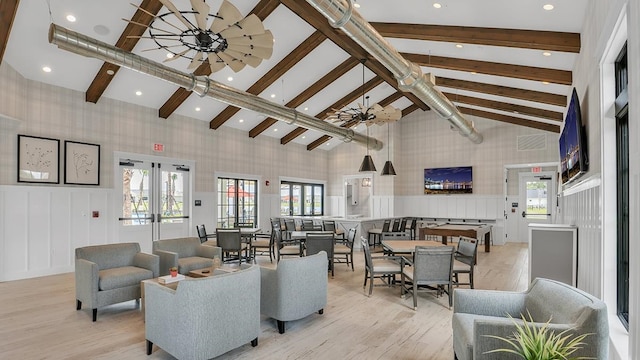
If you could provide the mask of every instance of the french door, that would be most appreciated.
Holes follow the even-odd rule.
[[[121,194],[118,209],[119,233],[121,242],[139,242],[143,250],[150,251],[153,240],[188,236],[190,227],[190,166],[174,164],[170,161],[166,162],[139,159],[119,158],[117,180],[118,194]]]
[[[521,207],[522,211],[518,218],[520,219],[518,226],[519,230],[519,242],[528,242],[528,225],[531,223],[553,223],[555,212],[556,186],[556,172],[543,172],[541,173],[519,173],[520,199]]]

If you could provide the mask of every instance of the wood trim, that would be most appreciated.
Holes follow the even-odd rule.
[[[350,57],[313,84],[285,105],[286,107],[295,108],[311,98],[317,93],[336,80],[354,67],[359,64],[359,60],[352,57]],[[278,121],[277,120],[269,117],[249,131],[249,137],[254,138],[263,132]]]
[[[280,144],[284,145],[290,142],[290,141],[303,134],[307,129],[300,127],[298,127],[280,139]]]
[[[7,45],[9,41],[11,31],[13,24],[17,11],[19,4],[19,0],[2,0],[0,3],[0,65],[2,62],[4,53]]]
[[[497,101],[468,96],[443,92],[443,94],[449,98],[452,102],[478,106],[492,109],[499,110],[538,117],[550,120],[562,122],[563,120],[563,113],[559,112],[526,106],[519,105]]]
[[[316,31],[306,39],[276,65],[272,68],[247,90],[248,93],[258,95],[276,81],[301,60],[305,57],[327,39],[320,31]],[[227,121],[232,116],[240,110],[240,108],[229,106],[226,109],[210,121],[210,129],[217,129]],[[232,107],[234,111],[230,110]]]
[[[537,91],[509,87],[475,82],[441,77],[436,77],[436,85],[438,86],[488,94],[512,98],[536,102],[563,107],[564,108],[567,104],[567,98],[565,95],[561,95]]]
[[[419,109],[415,104],[413,104],[402,110],[402,117],[404,117],[415,111]]]
[[[558,125],[544,123],[516,117],[512,116],[506,115],[480,110],[463,107],[458,107],[459,110],[464,114],[481,117],[489,119],[512,124],[547,131],[555,133],[560,133],[560,126]]]
[[[85,93],[85,100],[88,102],[96,103],[102,95],[120,68],[119,66],[104,62]],[[147,28],[141,26],[128,23],[115,45],[117,47],[127,51],[132,51],[138,42],[140,38],[129,38],[126,36],[139,36],[143,35]],[[140,7],[153,14],[157,14],[163,6],[158,0],[143,0]],[[154,17],[138,9],[131,18],[131,21],[146,25],[148,25],[153,21]],[[110,70],[114,71],[112,76],[106,72]]]
[[[159,117],[163,118],[167,118],[191,95],[191,90],[186,93],[177,89],[174,93],[162,106],[159,110]],[[261,21],[264,21],[279,4],[279,1],[271,0],[261,0],[252,10],[249,14],[256,14]],[[209,76],[211,72],[208,61],[206,61],[200,65],[194,73],[196,75]]]
[[[522,48],[551,51],[579,53],[581,46],[580,33],[511,29],[473,27],[415,24],[393,23],[375,22],[370,24],[383,36],[394,38],[449,42],[518,48]]]
[[[307,150],[309,151],[313,150],[318,147],[330,140],[332,139],[332,137],[328,135],[323,135],[323,136],[319,138],[311,143],[307,145]]]
[[[446,57],[417,54],[402,53],[406,60],[413,62],[422,66],[452,70],[471,72],[529,80],[553,83],[564,85],[572,85],[572,71],[516,65],[503,63],[490,62]]]

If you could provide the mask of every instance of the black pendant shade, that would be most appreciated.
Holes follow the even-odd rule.
[[[396,173],[392,163],[390,160],[387,160],[384,165],[381,175],[396,175]]]
[[[373,161],[371,156],[369,155],[365,155],[359,170],[361,172],[375,172],[376,168]]]

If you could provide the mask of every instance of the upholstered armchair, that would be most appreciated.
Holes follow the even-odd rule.
[[[148,355],[152,354],[153,344],[179,359],[211,359],[248,343],[257,346],[260,329],[260,269],[257,264],[234,272],[221,274],[203,278],[187,278],[181,281],[175,290],[154,282],[145,282],[145,335]]]
[[[114,244],[88,246],[75,249],[75,267],[76,309],[80,310],[83,304],[92,310],[93,321],[97,321],[97,309],[104,306],[131,300],[139,300],[141,295],[140,284],[142,280],[151,279],[159,276],[159,256],[141,253],[139,243],[118,243]]]
[[[582,349],[572,354],[572,357],[585,357],[597,359],[607,359],[609,339],[607,312],[605,303],[593,296],[561,282],[536,277],[526,292],[512,292],[470,289],[454,289],[454,312],[452,322],[454,351],[458,360],[496,359],[496,353],[486,354],[491,350],[508,347],[507,343],[485,335],[505,337],[511,336],[515,331],[514,321],[520,322],[523,314],[528,319],[530,314],[536,326],[541,326],[550,320],[549,329],[557,333],[570,329],[570,334],[580,334],[589,333],[585,340]],[[499,353],[501,359],[520,359],[515,354]],[[507,318],[509,314],[513,319]]]
[[[194,270],[213,266],[213,259],[216,257],[221,259],[221,249],[215,246],[203,245],[199,238],[191,237],[187,238],[179,238],[153,241],[153,253],[159,256],[160,260],[160,275],[165,275],[169,274],[169,268],[173,267],[177,267],[179,273],[185,275]]]
[[[327,291],[328,283],[327,274],[328,262],[326,253],[322,251],[314,255],[303,257],[281,259],[276,269],[261,268],[261,289],[260,306],[262,314],[277,320],[279,334],[285,333],[285,322],[303,318],[315,312],[322,314],[327,302]]]

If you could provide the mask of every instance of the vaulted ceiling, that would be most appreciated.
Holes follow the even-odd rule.
[[[572,82],[572,70],[581,47],[579,34],[585,17],[586,2],[582,0],[431,0],[357,0],[357,11],[406,59],[420,66],[424,73],[432,73],[439,89],[465,114],[556,133],[559,131]],[[88,102],[99,102],[104,96],[157,109],[159,117],[170,119],[174,113],[208,122],[211,131],[228,126],[246,131],[249,137],[268,136],[280,138],[282,145],[292,142],[306,145],[308,150],[333,148],[341,142],[319,132],[287,124],[254,112],[230,106],[209,98],[202,98],[172,84],[107,63],[65,52],[47,43],[48,25],[53,22],[158,62],[166,60],[165,54],[148,36],[147,28],[137,24],[149,24],[154,16],[170,11],[157,0],[134,0],[141,10],[124,1],[82,0],[63,0],[39,1],[1,0],[0,5],[0,60],[7,63],[27,78],[84,92]],[[255,68],[247,67],[236,73],[227,67],[212,74],[206,62],[193,72],[324,120],[330,110],[356,106],[362,102],[363,88],[371,103],[390,104],[402,110],[403,116],[415,111],[432,111],[413,94],[401,92],[392,73],[343,32],[332,27],[326,19],[304,0],[230,0],[243,15],[256,14],[275,37],[273,55]],[[178,59],[165,64],[186,72],[190,60]],[[191,3],[186,0],[173,0],[178,10],[191,11]],[[207,0],[213,14],[223,0]],[[366,127],[353,123],[348,125],[362,132]],[[551,11],[543,9],[546,4],[555,5]],[[74,15],[76,22],[67,21],[67,15]],[[365,64],[363,85],[362,59],[366,59]],[[51,72],[42,72],[46,65]]]

